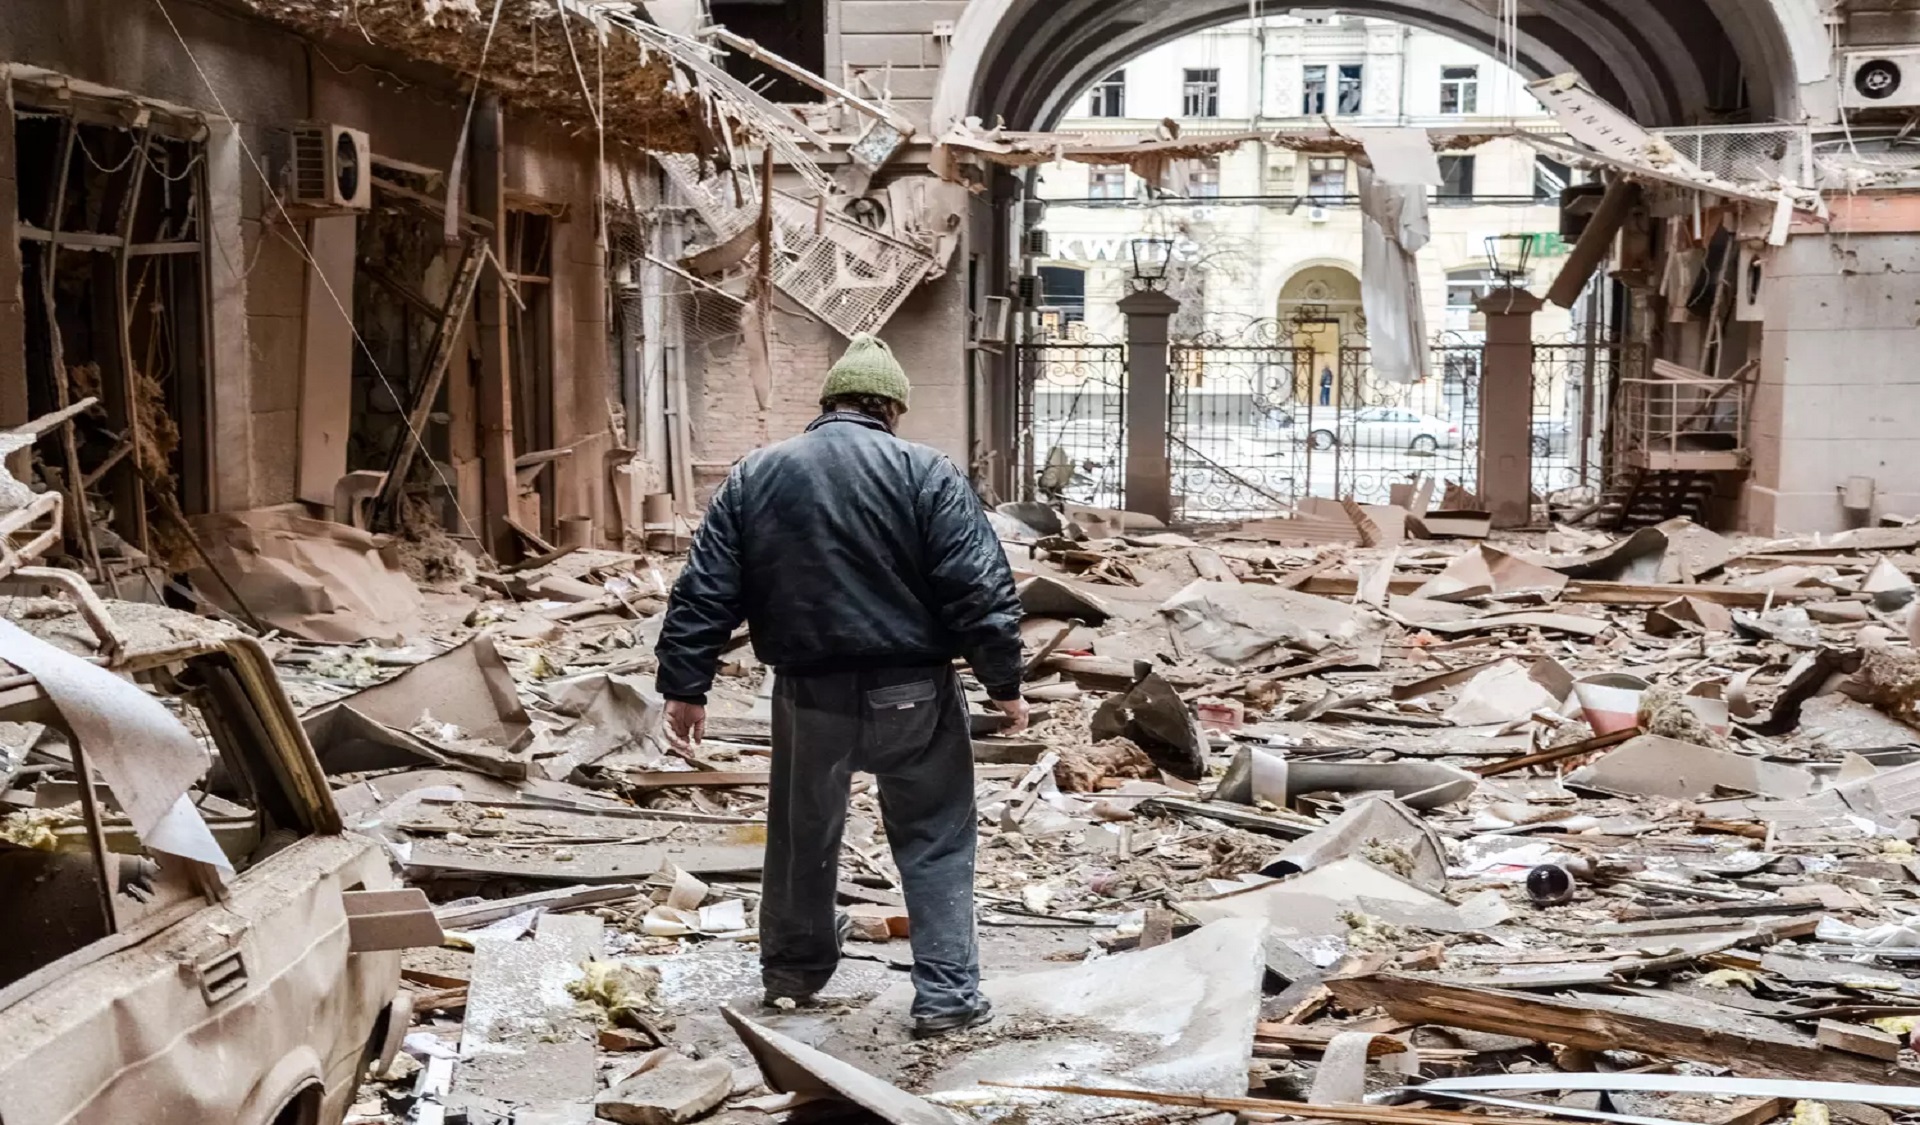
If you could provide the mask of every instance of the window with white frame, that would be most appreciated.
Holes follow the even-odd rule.
[[[1338,201],[1348,194],[1348,175],[1349,161],[1343,157],[1311,157],[1308,163],[1309,179],[1308,198],[1315,201]]]
[[[1303,66],[1303,81],[1302,114],[1306,116],[1320,116],[1327,113],[1329,67],[1320,63]]]
[[[1478,113],[1478,66],[1446,66],[1441,68],[1441,80],[1439,113],[1449,115],[1470,115]]]
[[[1357,64],[1343,64],[1338,67],[1337,113],[1343,115],[1360,115],[1363,111],[1364,65]]]
[[[1190,69],[1184,69],[1183,86],[1183,116],[1190,118],[1210,118],[1219,116],[1219,102],[1220,72],[1218,68]]]
[[[1127,198],[1127,180],[1128,170],[1126,165],[1095,165],[1090,169],[1088,198],[1095,200],[1121,200]]]
[[[1092,87],[1088,116],[1112,118],[1125,117],[1125,70],[1117,70]]]

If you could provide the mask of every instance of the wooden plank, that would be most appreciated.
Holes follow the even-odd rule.
[[[1339,1026],[1313,1026],[1274,1022],[1261,1022],[1256,1026],[1255,1038],[1257,1042],[1310,1050],[1324,1050],[1339,1033],[1365,1029]],[[1391,1054],[1403,1053],[1409,1048],[1383,1034],[1376,1034],[1376,1038],[1369,1044],[1367,1054],[1371,1060]]]
[[[1485,1125],[1494,1120],[1501,1125],[1565,1125],[1564,1121],[1544,1117],[1504,1116],[1494,1119],[1485,1115],[1445,1110],[1383,1105],[1323,1105],[1254,1098],[1160,1092],[1104,1087],[1035,1085],[983,1079],[980,1084],[984,1086],[1146,1102],[1154,1104],[1218,1110],[1260,1121],[1282,1116],[1309,1120],[1347,1121],[1388,1125]]]
[[[439,907],[434,913],[444,929],[471,929],[534,908],[556,913],[625,900],[641,893],[640,884],[611,884],[602,886],[572,887],[536,892],[464,906]]]
[[[1758,608],[1767,605],[1769,590],[1762,589],[1670,583],[1625,583],[1575,579],[1561,592],[1559,600],[1564,602],[1615,605],[1660,606],[1678,597],[1689,597],[1729,607]],[[1832,590],[1790,588],[1771,591],[1774,605],[1785,601],[1832,597]]]
[[[1619,1049],[1725,1067],[1736,1074],[1751,1077],[1790,1076],[1795,1078],[1882,1084],[1920,1082],[1920,1072],[1827,1050],[1795,1038],[1763,1038],[1743,1028],[1685,1021],[1685,1009],[1676,1009],[1673,1018],[1659,1019],[1582,1004],[1576,999],[1548,999],[1528,994],[1457,985],[1398,973],[1380,973],[1367,976],[1329,979],[1328,986],[1342,1005],[1354,1011],[1379,1006],[1398,1019],[1515,1036],[1591,1050]]]
[[[1623,743],[1645,732],[1634,726],[1626,730],[1564,744],[1521,757],[1472,768],[1471,772],[1483,777],[1496,776],[1577,756]]]
[[[1884,1061],[1897,1061],[1904,1045],[1900,1038],[1876,1028],[1821,1018],[1816,1024],[1816,1041],[1823,1046],[1853,1054]]]
[[[647,771],[620,774],[622,781],[630,788],[647,791],[673,788],[703,788],[769,785],[771,774],[767,771],[746,771],[734,772],[712,771]]]

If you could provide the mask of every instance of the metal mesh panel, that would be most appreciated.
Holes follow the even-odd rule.
[[[775,283],[779,288],[845,336],[877,331],[929,274],[935,260],[917,248],[829,212],[815,228],[818,215],[814,204],[776,192],[774,210],[776,233],[782,258],[776,268]]]
[[[1807,159],[1810,133],[1804,128],[1792,126],[1735,126],[1663,130],[1658,133],[1681,155],[1712,174],[1731,181],[1773,183],[1783,178],[1798,185],[1809,181]]]
[[[758,198],[749,176],[739,172],[744,181],[737,184],[733,174],[702,178],[700,159],[691,155],[655,153],[655,157],[674,184],[686,197],[702,220],[712,230],[715,242],[723,242],[752,226],[756,217],[755,208],[741,205],[741,199]]]
[[[775,239],[778,250],[773,279],[778,288],[844,336],[877,331],[933,269],[935,260],[918,248],[861,225],[831,211],[821,212],[813,202],[774,192]],[[690,156],[660,155],[656,157],[720,242],[752,227],[758,218],[757,205],[738,202],[733,181],[728,175],[701,179],[699,162]],[[749,182],[742,189],[755,197]]]

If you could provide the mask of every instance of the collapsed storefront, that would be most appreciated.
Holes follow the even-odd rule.
[[[718,49],[647,22],[632,4],[436,3],[178,2],[119,12],[108,7],[14,21],[0,35],[10,105],[0,149],[0,391],[0,427],[82,403],[64,435],[8,462],[18,481],[67,495],[67,560],[124,596],[207,596],[243,613],[219,564],[190,590],[172,581],[233,539],[397,532],[419,578],[458,578],[479,554],[504,562],[561,549],[676,534],[733,456],[734,430],[766,437],[809,408],[815,369],[773,378],[772,344],[802,339],[820,368],[840,337],[877,329],[954,254],[965,190],[929,191],[930,177],[873,180],[914,131],[906,121],[775,56],[772,62],[828,93],[804,123],[726,73]]]

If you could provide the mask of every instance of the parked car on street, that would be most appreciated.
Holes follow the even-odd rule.
[[[1362,448],[1404,449],[1412,452],[1427,453],[1454,448],[1460,441],[1459,424],[1404,408],[1383,406],[1340,412],[1336,420],[1315,419],[1318,423],[1308,438],[1315,449],[1329,449],[1344,442]]]
[[[431,907],[419,890],[398,889],[382,844],[345,831],[325,776],[264,647],[237,629],[165,607],[101,601],[72,572],[17,565],[22,540],[52,541],[32,526],[50,514],[57,528],[60,496],[49,493],[27,509],[0,515],[0,577],[61,590],[67,602],[48,601],[0,635],[0,915],[9,921],[0,952],[0,1119],[11,1125],[198,1125],[337,1125],[371,1065],[390,1062],[407,1030],[412,1008],[399,990],[400,948],[439,942]]]

